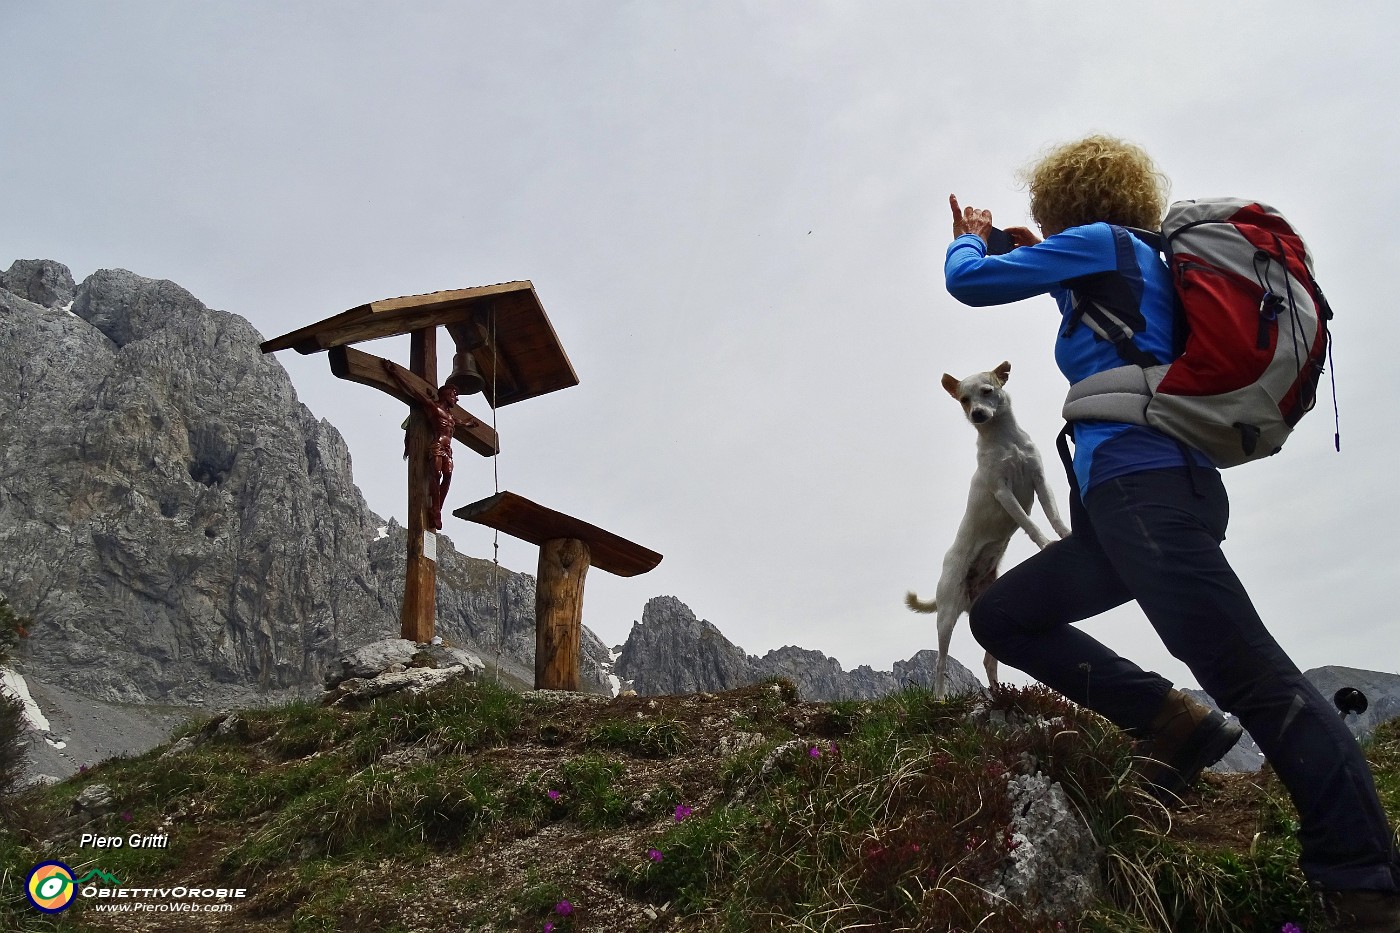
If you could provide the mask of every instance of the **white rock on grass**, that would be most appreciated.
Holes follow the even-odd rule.
[[[1099,895],[1101,887],[1098,868],[1099,850],[1091,832],[1058,783],[1039,773],[1010,777],[1007,788],[1013,815],[1009,831],[1015,844],[997,875],[982,884],[992,902],[1007,901],[1031,914],[1040,913],[1051,916],[1065,916],[1081,914]]]
[[[463,666],[455,665],[444,669],[416,668],[399,673],[386,673],[370,679],[352,678],[342,682],[325,696],[323,703],[332,706],[344,706],[391,694],[403,693],[409,696],[416,696],[457,679],[469,677],[469,671]]]
[[[401,638],[389,638],[369,643],[341,657],[337,665],[328,672],[324,683],[327,689],[334,687],[346,680],[353,678],[374,678],[396,663],[407,665],[418,649],[417,643]]]

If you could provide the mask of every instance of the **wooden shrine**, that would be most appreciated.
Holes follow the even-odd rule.
[[[450,482],[450,448],[445,476],[434,468],[442,465],[437,437],[449,438],[486,457],[500,452],[495,429],[454,403],[450,408],[438,388],[436,331],[445,327],[454,345],[454,367],[446,382],[463,395],[479,393],[493,409],[579,384],[578,379],[529,281],[523,281],[376,301],[262,343],[264,354],[292,348],[303,354],[326,352],[334,376],[378,389],[411,406],[406,443],[408,462],[407,565],[400,635],[421,644],[432,640],[435,626],[436,546],[433,509],[440,522],[441,506],[432,493]],[[662,556],[610,533],[504,491],[452,513],[541,546],[536,605],[536,688],[577,690],[583,580],[589,564],[626,577],[652,569]],[[410,336],[410,360],[407,368],[354,348],[353,344],[406,334]]]

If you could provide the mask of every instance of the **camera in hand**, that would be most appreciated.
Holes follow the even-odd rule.
[[[1015,248],[1015,244],[1009,234],[999,228],[991,227],[987,232],[987,255],[998,255],[1008,253]]]

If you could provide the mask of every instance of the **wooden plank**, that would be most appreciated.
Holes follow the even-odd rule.
[[[348,347],[336,347],[327,353],[331,369],[336,377],[378,389],[406,404],[413,405],[414,401],[383,368],[385,359]],[[493,456],[499,452],[498,434],[487,424],[458,405],[453,409],[458,422],[454,432],[454,438],[483,456]],[[400,376],[429,395],[435,394],[437,388],[430,385],[408,369],[393,363]]]
[[[457,517],[491,527],[540,546],[555,539],[578,539],[588,544],[593,566],[618,576],[633,576],[652,570],[662,559],[662,555],[607,531],[567,515],[551,510],[513,493],[505,491],[453,511]]]
[[[262,343],[264,354],[290,348],[302,353],[312,353],[437,326],[447,326],[458,344],[466,337],[465,351],[472,353],[487,380],[486,401],[495,408],[579,384],[579,379],[529,281],[378,301]]]
[[[454,312],[456,321],[470,317],[470,305],[480,300],[520,291],[533,291],[532,283],[527,280],[463,289],[449,290],[382,300],[363,305],[264,342],[259,346],[264,354],[294,348],[303,353],[317,352],[338,344],[322,343],[322,335],[328,332],[342,332],[355,325],[372,322],[397,321],[403,328],[379,336],[392,336],[409,332],[427,325],[415,322],[403,327],[404,320],[412,321],[414,311],[448,308]]]
[[[408,457],[407,561],[404,597],[401,614],[401,637],[419,643],[430,642],[434,634],[436,563],[425,554],[425,533],[436,533],[430,519],[429,475],[434,467],[430,453],[434,430],[422,406],[414,406],[411,411],[408,435]],[[436,329],[414,332],[411,337],[410,362],[414,375],[431,385],[436,383]]]
[[[590,549],[586,543],[577,539],[550,539],[540,549],[536,588],[536,622],[535,689],[579,690],[579,671],[584,583],[590,563]]]

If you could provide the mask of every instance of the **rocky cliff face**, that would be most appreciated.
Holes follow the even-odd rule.
[[[938,652],[925,649],[906,662],[896,662],[893,671],[881,672],[864,665],[846,672],[836,660],[816,651],[794,647],[775,649],[761,657],[750,656],[727,639],[711,622],[698,619],[688,607],[673,596],[663,596],[648,600],[640,622],[635,623],[616,661],[616,673],[642,695],[657,695],[730,690],[776,676],[791,679],[804,700],[868,699],[884,695],[910,684],[931,687]],[[948,691],[953,694],[982,689],[981,681],[954,658],[948,658]]]
[[[26,672],[100,699],[127,702],[225,702],[318,684],[326,666],[346,650],[397,632],[404,559],[404,530],[371,514],[352,479],[349,452],[338,431],[300,404],[280,362],[259,352],[260,334],[238,315],[207,308],[180,286],[118,270],[100,270],[78,286],[58,262],[19,261],[0,277],[0,353],[10,364],[0,368],[0,590],[34,623],[20,659]],[[533,667],[533,579],[459,554],[444,539],[439,564],[439,632],[491,659],[499,640],[507,668],[528,673]],[[605,690],[607,650],[586,632],[584,683]]]

